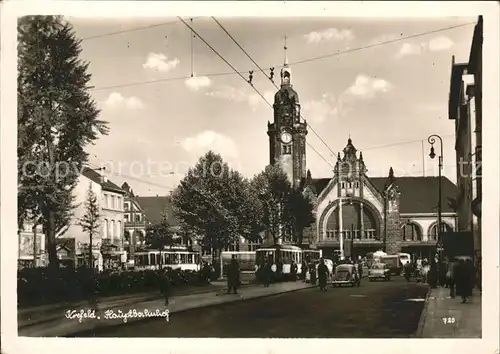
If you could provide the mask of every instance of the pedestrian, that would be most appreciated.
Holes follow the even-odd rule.
[[[326,286],[329,273],[327,266],[326,266],[323,258],[321,258],[318,267],[318,271],[319,285],[320,291],[327,291]]]
[[[233,255],[230,263],[227,270],[227,278],[228,288],[227,292],[228,294],[232,292],[237,295],[237,290],[239,283],[239,274],[240,272],[238,263],[234,255]]]
[[[271,268],[271,261],[270,263],[269,259],[266,259],[262,267],[262,272],[261,274],[264,287],[269,287],[271,280],[272,269]]]
[[[307,278],[308,266],[306,261],[304,261],[302,265],[301,274],[304,282],[308,281],[307,280]]]
[[[360,258],[358,261],[358,271],[360,279],[362,278],[363,270],[363,266]]]
[[[297,264],[292,260],[291,266],[290,271],[291,269],[291,275],[292,281],[296,281],[297,280],[297,276],[298,268]]]
[[[405,279],[409,282],[411,279],[411,275],[413,266],[411,262],[411,260],[404,265],[403,271]]]
[[[446,278],[447,286],[450,290],[450,296],[451,298],[455,298],[455,270],[456,264],[454,260],[452,260],[448,262],[448,267],[446,275]]]
[[[171,280],[167,269],[160,274],[160,291],[164,299],[164,306],[167,307],[169,306],[169,299],[171,295],[171,291],[172,287]]]
[[[476,286],[480,293],[482,292],[482,267],[481,256],[478,256],[477,258],[475,270],[476,270]]]
[[[433,259],[430,264],[430,268],[427,275],[427,281],[431,288],[437,288],[438,278],[438,274],[437,263],[435,259]]]
[[[471,270],[470,268],[463,259],[460,259],[455,269],[456,294],[461,297],[463,303],[467,302],[469,297],[472,296],[473,278],[471,274]]]
[[[309,267],[310,276],[312,285],[316,285],[317,281],[316,265],[313,261]]]

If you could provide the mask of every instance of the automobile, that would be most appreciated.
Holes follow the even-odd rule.
[[[336,267],[334,273],[332,277],[332,287],[340,287],[343,285],[358,286],[359,288],[361,281],[358,272],[357,266],[350,264],[341,264]]]
[[[334,264],[333,266],[333,261],[330,259],[325,258],[324,261],[324,262],[328,269],[329,274],[332,274],[334,269],[333,270]],[[311,272],[307,271],[305,276],[305,280],[307,283],[310,282],[310,273]],[[316,263],[316,275],[317,273],[318,263],[317,265]]]
[[[391,279],[391,270],[389,265],[384,263],[374,263],[368,271],[368,275],[369,281],[373,281],[381,279],[386,281],[390,281]]]

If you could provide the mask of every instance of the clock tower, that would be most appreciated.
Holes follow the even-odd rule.
[[[267,133],[269,137],[270,150],[270,164],[280,166],[288,176],[291,183],[294,188],[298,188],[303,180],[306,176],[306,146],[307,124],[305,121],[301,122],[299,98],[297,92],[292,88],[291,81],[291,72],[286,55],[286,44],[285,47],[285,62],[280,74],[281,78],[281,87],[274,97],[274,123],[268,122],[268,129]]]

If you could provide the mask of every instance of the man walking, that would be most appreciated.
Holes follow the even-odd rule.
[[[328,269],[324,262],[324,258],[321,258],[318,267],[318,271],[319,285],[320,291],[327,291],[326,286],[329,273]]]
[[[167,270],[165,270],[162,275],[161,273],[160,276],[160,291],[164,299],[164,306],[167,308],[169,305],[169,300],[171,293],[171,281],[168,274]]]
[[[455,270],[456,264],[454,260],[452,260],[448,262],[448,267],[446,275],[446,279],[447,285],[450,290],[450,297],[453,298],[455,297]]]
[[[237,294],[237,288],[239,284],[239,266],[237,261],[234,255],[233,255],[230,263],[227,270],[228,288],[227,292],[229,295],[232,291],[235,294]]]

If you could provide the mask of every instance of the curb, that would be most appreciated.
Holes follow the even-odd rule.
[[[280,292],[267,294],[244,298],[238,297],[225,302],[208,304],[169,312],[169,315],[183,313],[203,308],[203,309],[227,304],[237,302],[242,302],[269,297],[280,295],[282,294],[295,292],[314,288],[319,286],[316,285],[297,289],[293,289]],[[100,330],[101,329],[105,330],[109,328],[115,328],[119,326],[123,326],[132,325],[138,322],[145,323],[160,320],[156,317],[150,317],[148,318],[138,318],[137,320],[129,321],[125,323],[119,323],[106,326],[99,327],[97,326],[93,329],[70,333],[70,334],[61,335],[60,337],[68,337],[70,338]],[[96,335],[94,338],[98,338]]]
[[[429,298],[432,291],[432,287],[431,289],[429,285],[429,289],[426,295],[425,300],[424,307],[421,314],[417,329],[415,333],[413,334],[412,338],[422,338],[423,330],[427,319],[429,302]]]

